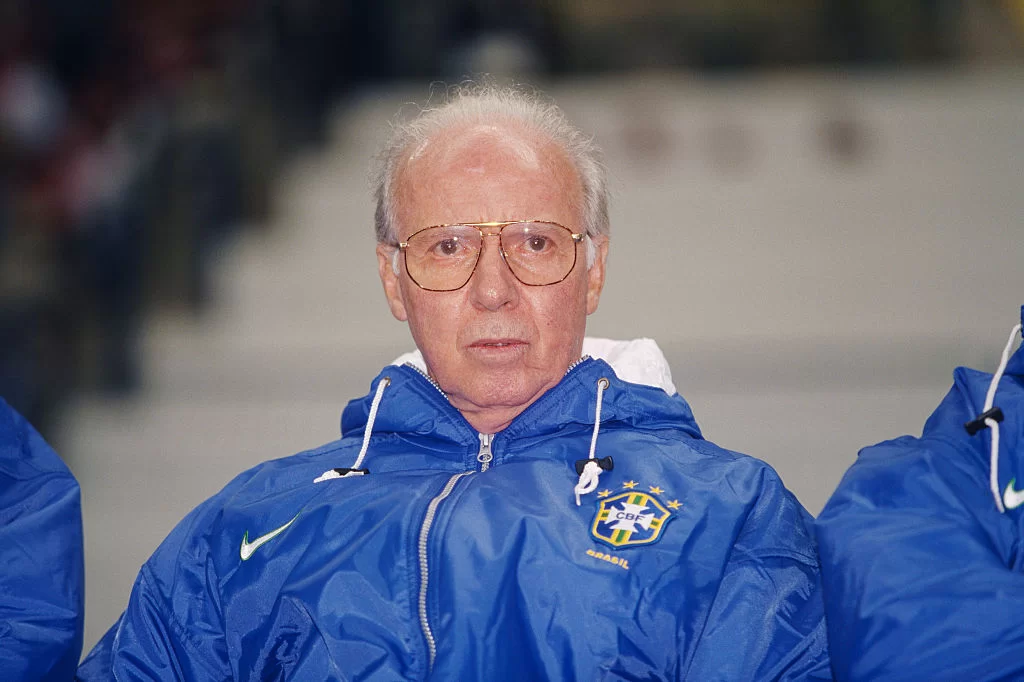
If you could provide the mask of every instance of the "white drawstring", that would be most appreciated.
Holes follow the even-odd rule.
[[[602,470],[595,457],[596,446],[600,425],[603,392],[609,385],[608,379],[602,377],[597,383],[597,392],[594,425],[588,460],[584,466],[577,483],[574,488],[575,497],[577,506],[581,506],[581,496],[588,494],[597,488]]]
[[[390,383],[390,377],[384,377],[378,383],[376,391],[372,401],[364,433],[361,449],[356,461],[350,469],[331,469],[314,479],[315,484],[323,481],[351,476],[362,475],[366,472],[360,469],[368,448],[373,426],[382,397],[384,391]]]
[[[999,422],[990,416],[983,421],[989,428],[991,432],[990,477],[990,487],[998,509],[1000,513],[1004,513],[1005,509],[999,488],[998,467],[999,439]],[[998,384],[1004,374],[1016,336],[1020,334],[1022,330],[1021,324],[1017,324],[1012,331],[1003,352],[1000,363],[989,385],[982,413],[986,413],[993,408],[994,399]]]

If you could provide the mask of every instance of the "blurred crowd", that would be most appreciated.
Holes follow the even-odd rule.
[[[330,27],[341,23],[328,3],[280,3],[245,0],[96,0],[18,0],[0,6],[0,394],[45,431],[62,399],[76,388],[124,393],[140,385],[139,333],[144,311],[154,304],[199,313],[208,299],[211,261],[233,231],[242,225],[259,225],[268,213],[268,187],[286,155],[319,138],[326,107],[344,80],[344,70],[326,68],[338,62]]]
[[[1011,24],[1024,16],[1019,0],[957,1],[795,0],[779,3],[661,0],[617,1],[401,0],[6,0],[0,4],[0,394],[45,433],[64,397],[79,389],[127,392],[140,385],[139,335],[145,311],[156,305],[200,314],[209,299],[210,268],[236,228],[264,224],[271,210],[269,187],[287,157],[321,140],[329,108],[356,83],[402,78],[455,80],[471,73],[563,74],[606,69],[665,67],[718,69],[813,63],[877,63],[954,60],[969,50],[966,14]]]

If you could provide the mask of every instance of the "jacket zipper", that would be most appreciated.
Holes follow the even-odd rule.
[[[479,433],[480,447],[477,457],[477,461],[480,462],[480,472],[487,471],[493,458],[493,454],[491,449],[491,445],[493,438],[493,434],[487,434]]]
[[[421,628],[428,647],[429,659],[429,670],[432,670],[436,654],[436,643],[427,613],[427,596],[429,581],[428,545],[430,530],[441,502],[450,495],[459,479],[475,472],[469,471],[452,476],[438,495],[429,504],[420,531],[418,542],[418,555],[420,574],[420,586],[418,598],[418,612]],[[493,458],[491,447],[493,434],[479,434],[480,446],[477,459],[480,463],[480,473],[487,470]]]
[[[427,644],[429,658],[428,673],[432,671],[436,656],[436,642],[429,621],[427,611],[427,597],[429,581],[428,547],[429,535],[439,506],[452,492],[459,479],[474,473],[472,470],[451,476],[439,494],[430,501],[418,537],[418,559],[420,575],[420,583],[418,597],[418,615],[422,632]],[[479,434],[480,445],[477,458],[480,463],[480,472],[487,471],[493,458],[491,447],[493,434],[481,434]],[[407,366],[411,367],[422,375],[447,399],[447,396],[430,376],[414,365],[407,362]],[[585,355],[571,365],[566,372],[566,376],[590,356]]]
[[[409,362],[407,362],[403,365],[414,370],[424,377],[446,400],[449,399],[447,395],[429,374],[417,366]]]
[[[589,355],[584,354],[577,360],[572,363],[567,369],[563,377],[568,375],[570,373],[586,360],[590,359]]]
[[[469,471],[453,475],[439,494],[430,501],[420,531],[418,541],[418,555],[420,574],[420,586],[418,598],[418,614],[422,631],[427,643],[429,658],[428,673],[432,670],[436,654],[436,644],[428,618],[427,611],[427,595],[429,580],[429,571],[427,551],[429,534],[439,506],[442,501],[450,495],[459,479],[473,473]]]

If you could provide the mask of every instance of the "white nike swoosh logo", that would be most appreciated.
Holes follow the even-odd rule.
[[[255,539],[250,543],[248,540],[248,532],[245,533],[240,548],[240,556],[243,561],[249,559],[258,548],[284,531],[295,521],[298,515],[295,515],[290,521],[278,528]]]
[[[1020,491],[1014,489],[1015,483],[1015,478],[1012,478],[1004,490],[1003,496],[1004,506],[1008,509],[1013,509],[1023,504],[1024,504],[1024,490]]]

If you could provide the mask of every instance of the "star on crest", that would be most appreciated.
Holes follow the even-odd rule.
[[[655,485],[653,485],[649,487],[649,491],[653,494],[660,494],[664,492],[663,489]]]
[[[606,498],[612,494],[611,490],[606,489],[599,492],[598,493],[598,497],[602,498]]]
[[[627,489],[632,489],[639,485],[638,482],[632,480],[627,482],[623,483],[623,487]]]
[[[674,510],[678,509],[682,506],[680,502],[677,500],[674,500],[667,502],[667,507]]]

